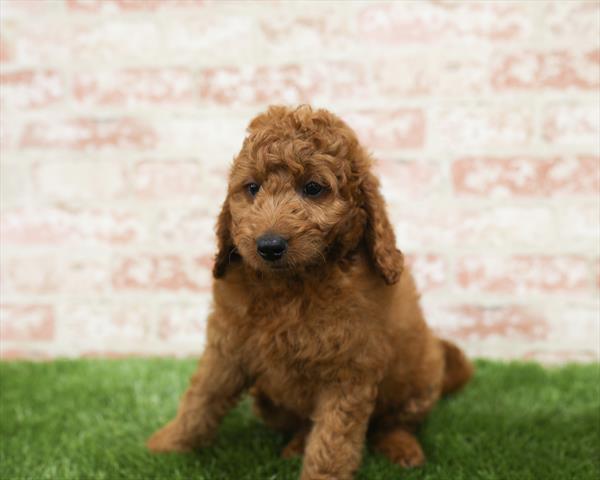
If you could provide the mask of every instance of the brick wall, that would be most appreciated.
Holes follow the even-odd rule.
[[[461,342],[473,355],[536,359],[548,362],[597,359],[599,344],[600,243],[599,146],[600,6],[595,1],[427,2],[219,2],[207,0],[0,0],[1,132],[1,349],[3,358],[148,354],[199,354],[210,293],[214,219],[224,194],[227,168],[241,143],[246,122],[269,103],[310,103],[332,109],[346,119],[375,154],[399,243],[414,267],[430,322],[438,331]]]

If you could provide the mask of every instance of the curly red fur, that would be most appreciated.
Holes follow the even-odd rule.
[[[231,170],[227,196],[217,223],[218,250],[214,270],[214,307],[208,321],[206,350],[174,420],[153,435],[147,444],[154,451],[187,451],[207,444],[215,434],[222,417],[247,388],[255,398],[255,410],[270,427],[289,433],[293,438],[283,453],[285,457],[304,452],[302,479],[350,479],[359,465],[365,438],[392,461],[403,466],[419,466],[425,458],[413,431],[436,403],[441,394],[461,388],[471,376],[472,367],[457,347],[434,336],[425,323],[413,278],[403,264],[376,177],[371,172],[371,158],[361,146],[351,128],[329,111],[302,106],[296,109],[273,107],[250,122],[247,136]],[[280,260],[267,263],[256,251],[257,237],[272,232],[287,240],[288,250]],[[310,198],[302,193],[307,182],[316,182],[324,188],[320,195]],[[246,187],[252,182],[261,188],[255,196]]]

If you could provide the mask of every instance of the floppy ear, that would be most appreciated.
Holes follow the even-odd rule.
[[[393,284],[397,282],[403,269],[403,255],[396,247],[396,238],[386,212],[384,200],[379,190],[379,182],[374,175],[369,172],[364,177],[361,187],[363,198],[363,207],[367,214],[367,222],[364,235],[365,242],[373,263],[375,267],[385,280],[387,284]]]
[[[235,249],[230,233],[231,223],[231,215],[229,207],[229,197],[227,197],[224,202],[216,224],[217,246],[217,252],[213,268],[213,274],[214,278],[220,278],[225,274],[226,268],[230,262],[230,258],[234,249]]]

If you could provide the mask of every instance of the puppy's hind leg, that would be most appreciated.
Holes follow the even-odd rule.
[[[392,462],[404,468],[411,468],[420,466],[425,463],[425,455],[415,434],[419,426],[424,420],[437,401],[440,395],[440,386],[426,390],[405,401],[397,408],[373,420],[370,426],[369,437],[374,450],[384,455]]]

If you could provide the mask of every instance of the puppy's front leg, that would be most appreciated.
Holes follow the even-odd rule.
[[[327,389],[319,398],[313,418],[314,424],[307,442],[301,480],[345,480],[352,479],[354,473],[358,468],[360,464],[368,422],[374,407],[376,395],[376,387],[372,385],[339,385]]]
[[[147,443],[149,449],[156,452],[178,451],[183,452],[192,450],[207,445],[215,435],[222,417],[232,408],[247,384],[246,379],[238,360],[224,356],[217,348],[207,346],[197,371],[192,378],[189,386],[180,403],[177,415],[174,419],[152,435]]]

